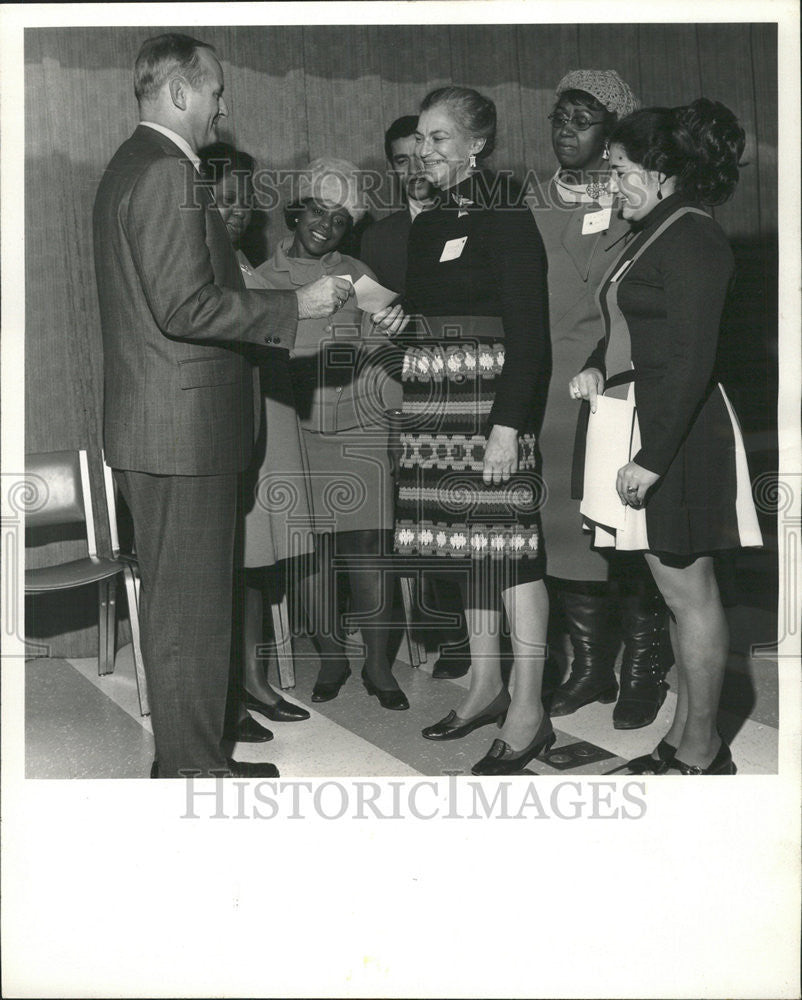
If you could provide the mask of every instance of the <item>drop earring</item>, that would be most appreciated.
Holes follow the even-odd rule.
[[[610,153],[609,150],[609,144],[605,143],[602,154],[602,159],[606,161],[609,160]]]
[[[470,154],[469,159],[469,167],[471,168],[475,168],[477,164],[476,158],[475,154]]]
[[[658,177],[657,200],[662,200],[663,196],[662,191],[662,180]]]

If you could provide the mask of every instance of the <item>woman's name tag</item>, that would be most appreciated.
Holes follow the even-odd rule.
[[[609,207],[600,211],[593,212],[585,215],[582,224],[582,235],[586,235],[593,234],[607,230],[610,227],[612,210]]]
[[[456,259],[460,257],[462,253],[468,237],[462,237],[447,241],[444,246],[439,262],[444,262]]]

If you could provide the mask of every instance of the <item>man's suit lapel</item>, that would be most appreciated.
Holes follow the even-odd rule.
[[[215,257],[225,263],[224,274],[216,274],[216,280],[227,287],[236,288],[245,288],[239,266],[225,225],[215,203],[211,187],[201,182],[196,170],[187,159],[186,153],[167,136],[147,126],[139,125],[132,138],[154,146],[166,155],[173,156],[187,163],[187,195],[195,204],[203,206],[206,214],[207,232],[207,243],[211,250],[216,251]]]

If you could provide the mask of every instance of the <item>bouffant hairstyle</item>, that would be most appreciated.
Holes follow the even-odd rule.
[[[425,97],[420,106],[421,113],[436,106],[445,105],[462,130],[473,138],[481,138],[485,140],[484,146],[476,155],[477,159],[485,159],[490,155],[495,147],[497,118],[495,105],[493,101],[470,88],[458,86],[449,86],[434,90]]]
[[[737,185],[741,160],[745,145],[745,133],[734,113],[721,103],[701,98],[688,105],[675,108],[651,108],[637,111],[620,121],[610,134],[610,142],[622,145],[629,159],[647,169],[676,177],[677,189],[705,205],[720,205],[731,197]]]

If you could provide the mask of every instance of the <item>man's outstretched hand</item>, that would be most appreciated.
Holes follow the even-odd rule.
[[[353,285],[346,279],[335,276],[325,276],[295,291],[298,301],[298,315],[299,319],[323,318],[331,315],[343,306],[348,299],[353,293]]]

